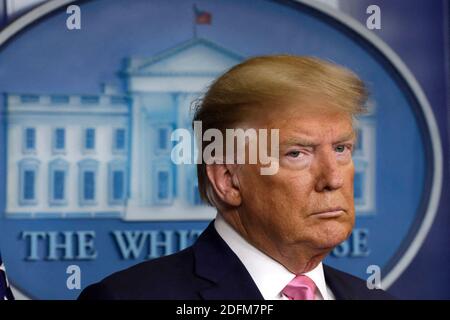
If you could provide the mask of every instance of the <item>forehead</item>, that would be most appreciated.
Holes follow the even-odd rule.
[[[268,119],[270,124],[269,127],[273,129],[279,129],[280,136],[280,140],[289,139],[293,136],[298,136],[313,139],[322,139],[327,138],[334,139],[338,137],[346,137],[354,135],[353,121],[352,116],[348,113],[340,111],[323,109],[317,110],[310,110],[292,109],[290,110],[281,110],[277,113],[272,113],[271,118]]]

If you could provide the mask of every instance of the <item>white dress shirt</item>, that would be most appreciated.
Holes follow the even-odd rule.
[[[289,282],[294,279],[296,275],[292,273],[282,265],[249,243],[227,223],[220,213],[218,213],[214,224],[215,228],[221,237],[238,257],[249,273],[265,300],[289,300],[286,296],[282,294],[282,291]],[[313,280],[317,288],[315,296],[315,300],[335,300],[331,291],[327,286],[325,280],[322,263],[320,263],[314,269],[304,274]]]

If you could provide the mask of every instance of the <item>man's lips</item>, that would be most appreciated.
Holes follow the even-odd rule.
[[[335,218],[345,214],[345,210],[341,207],[331,207],[333,208],[329,208],[318,211],[311,214],[310,216],[314,216],[318,218]]]

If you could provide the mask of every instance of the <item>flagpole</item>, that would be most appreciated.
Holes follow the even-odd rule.
[[[4,0],[3,3],[3,18],[2,16],[3,20],[1,25],[0,23],[0,28],[6,27],[8,20],[8,15],[7,8],[8,8],[7,4],[7,0]]]
[[[197,34],[196,17],[196,6],[194,3],[193,8],[193,34],[195,40],[197,38]]]

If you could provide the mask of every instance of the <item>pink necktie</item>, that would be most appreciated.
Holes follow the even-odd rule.
[[[304,275],[299,275],[289,282],[289,284],[283,289],[282,293],[291,300],[314,300],[315,298],[316,285],[310,278]]]

